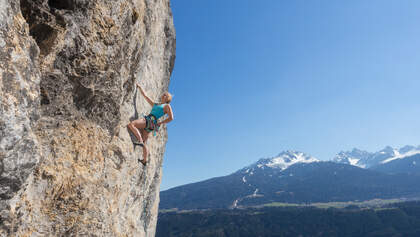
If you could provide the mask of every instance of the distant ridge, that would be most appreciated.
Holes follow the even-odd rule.
[[[391,198],[420,197],[419,173],[412,163],[417,164],[416,158],[420,160],[420,155],[409,156],[418,152],[418,147],[407,146],[397,150],[389,147],[375,153],[371,153],[355,149],[350,152],[341,152],[334,158],[334,162],[330,161],[321,161],[302,152],[287,150],[274,157],[262,159],[227,176],[213,178],[204,181],[180,186],[161,192],[160,209],[166,209],[176,208],[181,209],[235,208],[265,204],[273,202],[302,203],[365,200],[377,198]],[[411,162],[410,172],[405,172],[405,161]],[[390,172],[397,162],[399,167],[398,172]],[[355,164],[366,164],[364,169]]]
[[[355,148],[351,151],[343,151],[337,154],[332,160],[333,162],[354,165],[363,168],[369,168],[387,163],[395,160],[402,159],[418,154],[420,154],[420,146],[412,146],[408,145],[398,149],[388,146],[381,150],[377,152],[373,152],[373,153],[361,150]]]

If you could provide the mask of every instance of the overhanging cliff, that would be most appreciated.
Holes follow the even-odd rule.
[[[141,149],[133,147],[130,135],[126,127],[130,120],[148,112],[150,107],[135,89],[135,83],[140,83],[150,96],[156,99],[167,89],[175,58],[175,34],[169,0],[0,0],[0,236],[154,236],[157,218],[163,157],[167,138],[166,127],[161,128],[155,137],[150,137],[148,144],[150,152],[148,165],[144,167],[136,160],[141,157]]]

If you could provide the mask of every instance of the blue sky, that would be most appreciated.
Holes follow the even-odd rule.
[[[347,1],[261,0],[171,0],[177,37],[177,47],[175,67],[171,80],[170,91],[175,95],[172,104],[176,119],[168,125],[169,138],[163,168],[162,190],[184,184],[229,174],[264,157],[271,157],[287,149],[302,151],[322,160],[328,160],[341,150],[349,150],[355,147],[374,152],[386,146],[420,145],[420,66],[420,1],[360,0]]]

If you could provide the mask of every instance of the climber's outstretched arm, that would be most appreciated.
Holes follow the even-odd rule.
[[[168,104],[164,107],[164,111],[168,116],[169,117],[161,122],[158,122],[158,124],[159,126],[164,123],[168,123],[174,119],[174,117],[172,109],[170,105]]]
[[[155,103],[147,96],[139,84],[136,83],[136,85],[139,89],[141,93],[149,104],[152,106],[154,106]]]

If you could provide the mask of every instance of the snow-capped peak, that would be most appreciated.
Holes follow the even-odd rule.
[[[401,159],[407,157],[418,154],[420,154],[420,147],[410,146],[405,146],[399,149],[396,149],[388,146],[383,149],[377,152],[373,153],[368,152],[359,150],[354,148],[351,152],[341,152],[334,157],[333,160],[334,162],[355,165],[363,168],[367,168],[386,163],[397,159]]]
[[[385,160],[381,161],[381,164],[384,164],[397,159],[401,159],[412,156],[418,154],[420,154],[420,150],[411,150],[406,152],[401,154],[402,153],[397,153],[393,156]]]
[[[272,158],[265,159],[261,159],[258,163],[257,161],[257,167],[261,168],[266,167],[274,168],[278,168],[282,170],[287,169],[288,167],[297,163],[307,163],[318,162],[319,160],[302,152],[294,151],[292,151],[288,150],[290,151],[285,151],[281,153],[277,156]]]
[[[391,156],[396,156],[400,155],[399,151],[398,150],[393,148],[389,146],[386,147],[380,151],[379,150],[379,154],[383,154],[386,155],[384,154]]]
[[[413,151],[414,150],[420,150],[420,146],[416,148],[415,146],[414,146],[409,145],[405,146],[399,149],[399,152],[403,154],[409,152]]]
[[[344,152],[343,151],[337,154],[333,159],[334,162],[348,164],[365,168],[365,166],[364,161],[369,158],[372,154],[372,153],[354,148],[352,151]]]

